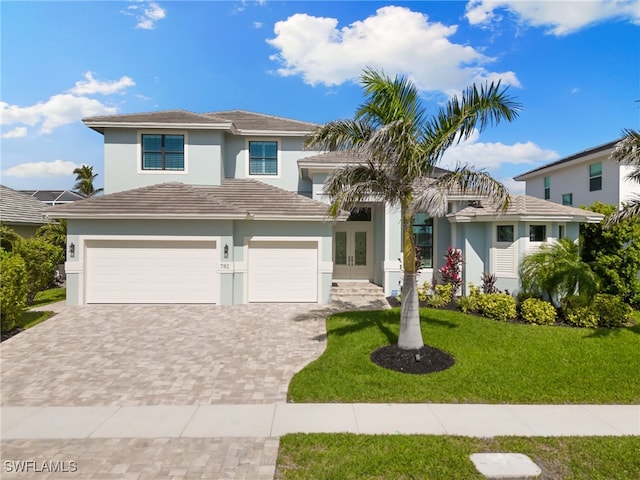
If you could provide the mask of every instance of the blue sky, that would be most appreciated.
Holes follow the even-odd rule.
[[[435,113],[445,100],[471,83],[501,79],[524,108],[516,122],[488,129],[448,152],[441,167],[461,162],[484,168],[519,194],[524,188],[511,177],[547,162],[617,139],[623,128],[640,128],[640,8],[637,1],[542,1],[496,0],[393,2],[341,1],[262,1],[201,1],[1,2],[1,183],[16,189],[70,189],[73,185],[72,169],[82,164],[93,165],[102,186],[103,137],[82,124],[81,119],[88,116],[175,109],[203,112],[231,109],[242,109],[319,123],[352,116],[363,96],[356,80],[365,66],[381,68],[391,75],[406,74],[420,87],[427,111]]]

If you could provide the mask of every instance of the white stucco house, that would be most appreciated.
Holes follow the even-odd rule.
[[[627,178],[633,167],[626,165],[621,165],[610,157],[618,140],[585,150],[514,177],[518,181],[525,181],[525,194],[548,200],[559,204],[572,206],[591,205],[597,201],[607,204],[612,204],[620,206],[631,198],[631,194],[636,194],[640,193],[638,184],[631,181]]]
[[[67,303],[74,305],[90,303],[199,303],[238,304],[256,302],[330,303],[332,283],[342,281],[370,282],[382,287],[387,295],[397,294],[402,276],[400,260],[402,253],[399,211],[374,200],[334,219],[327,216],[327,197],[322,193],[325,180],[332,170],[356,159],[339,152],[308,151],[302,148],[306,137],[317,124],[237,110],[201,114],[184,111],[168,111],[87,118],[83,122],[104,137],[104,195],[47,209],[48,217],[68,219]],[[600,222],[600,215],[526,196],[514,196],[510,210],[499,214],[486,200],[452,195],[448,198],[450,214],[442,218],[430,218],[424,214],[415,215],[414,232],[424,255],[422,279],[428,281],[444,262],[443,255],[450,245],[464,251],[464,281],[479,284],[482,272],[496,273],[499,288],[518,289],[517,268],[521,257],[547,240],[562,237],[577,238],[579,222]]]

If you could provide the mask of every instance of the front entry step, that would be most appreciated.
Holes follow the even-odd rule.
[[[375,309],[386,309],[391,308],[385,297],[383,288],[377,285],[367,282],[342,281],[338,280],[332,284],[332,304],[342,308]]]

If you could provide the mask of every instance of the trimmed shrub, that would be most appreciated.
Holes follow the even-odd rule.
[[[27,292],[26,269],[24,260],[18,255],[10,253],[1,252],[0,257],[0,270],[1,274],[0,283],[0,311],[1,329],[2,333],[10,331],[16,326],[16,322],[20,319],[24,311],[27,297]]]
[[[438,285],[435,288],[435,293],[427,297],[426,300],[427,306],[434,308],[441,308],[447,305],[451,302],[453,297],[454,285],[450,284]]]
[[[528,298],[520,305],[520,314],[523,320],[529,323],[541,325],[554,325],[557,313],[555,308],[551,303],[535,298]]]
[[[486,317],[502,321],[505,321],[516,318],[516,303],[514,298],[510,295],[502,293],[496,293],[492,294],[478,295],[478,309],[480,313]]]
[[[615,328],[621,327],[629,323],[632,319],[632,309],[629,305],[625,304],[620,297],[609,294],[597,294],[594,298],[592,305],[593,311],[598,317],[598,327]]]
[[[50,287],[53,283],[55,279],[55,273],[57,266],[64,258],[64,252],[61,248],[51,244],[44,240],[35,238],[31,238],[22,241],[16,246],[14,251],[23,258],[26,268],[27,294],[27,306],[32,303],[37,293]]]
[[[564,314],[565,321],[569,324],[577,327],[592,328],[597,328],[598,326],[599,317],[590,307],[580,306],[567,310]]]
[[[476,312],[478,311],[478,298],[481,294],[480,287],[476,286],[470,282],[469,285],[469,295],[460,297],[457,301],[458,305],[463,313]]]

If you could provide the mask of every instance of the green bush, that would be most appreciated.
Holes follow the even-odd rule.
[[[523,320],[529,323],[541,325],[552,325],[555,323],[556,315],[556,309],[551,303],[535,298],[528,298],[520,305],[520,314]]]
[[[434,308],[441,308],[447,305],[452,301],[454,286],[453,284],[447,283],[448,284],[438,285],[435,288],[435,293],[432,295],[430,295],[426,298],[427,306]]]
[[[15,247],[14,252],[18,253],[23,259],[26,267],[27,295],[27,306],[32,303],[37,293],[50,287],[55,277],[55,273],[57,266],[64,258],[64,252],[61,248],[51,244],[44,240],[36,238],[30,238],[19,242]]]
[[[516,318],[516,304],[515,300],[511,295],[503,293],[495,293],[493,294],[489,294],[479,295],[477,300],[479,312],[486,317],[502,321],[505,321]]]
[[[27,297],[27,292],[26,269],[24,260],[19,255],[2,251],[0,253],[0,307],[1,331],[6,332],[10,331],[16,326],[16,322],[20,319],[24,311]]]
[[[478,298],[481,294],[481,290],[479,286],[475,286],[473,283],[469,282],[469,295],[458,298],[457,302],[459,307],[463,313],[478,312]]]
[[[599,317],[590,307],[578,306],[565,311],[564,315],[565,321],[569,324],[577,327],[592,328],[598,328]]]
[[[592,306],[595,313],[598,317],[598,326],[608,328],[616,328],[624,326],[632,320],[632,315],[633,311],[631,307],[623,302],[620,297],[609,294],[597,294],[594,298]]]

